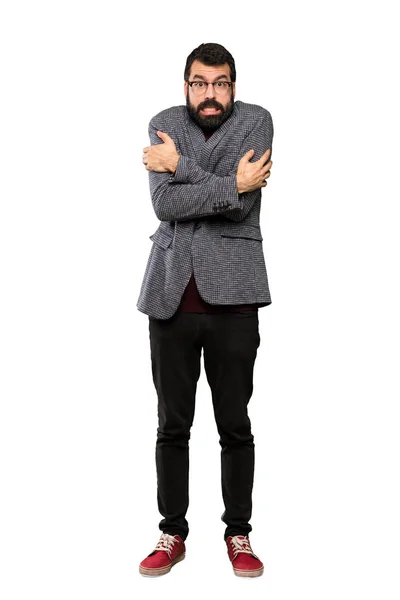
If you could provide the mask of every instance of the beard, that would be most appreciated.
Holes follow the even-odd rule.
[[[186,104],[189,115],[196,124],[201,128],[207,131],[213,131],[219,128],[231,115],[234,109],[234,98],[232,93],[231,98],[225,109],[219,102],[213,99],[206,100],[197,107],[197,109],[193,107],[189,101],[189,92],[186,96]],[[200,110],[207,107],[220,109],[220,113],[213,115],[204,115],[200,113]]]

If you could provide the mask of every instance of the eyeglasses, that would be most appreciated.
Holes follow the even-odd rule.
[[[217,81],[213,83],[209,83],[202,81],[195,81],[191,82],[187,82],[189,86],[191,86],[193,92],[195,96],[200,96],[205,94],[207,90],[209,85],[212,85],[214,90],[215,94],[220,95],[226,95],[231,86],[233,82],[221,81]]]

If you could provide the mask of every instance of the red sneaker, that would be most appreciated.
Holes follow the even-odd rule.
[[[173,536],[163,532],[155,548],[139,565],[139,571],[142,575],[149,576],[158,576],[168,573],[174,565],[185,558],[185,544],[181,537],[178,535]]]
[[[236,536],[229,536],[226,540],[229,558],[232,564],[235,575],[247,577],[256,577],[262,575],[264,570],[263,564],[260,560],[254,553],[251,548],[248,536],[238,535]]]

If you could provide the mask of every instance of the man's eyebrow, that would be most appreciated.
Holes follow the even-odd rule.
[[[221,75],[218,75],[220,76],[216,77],[215,81],[219,80],[223,78],[229,79],[227,78],[229,77],[225,74]],[[203,76],[198,74],[194,74],[193,77],[194,78],[199,78],[203,80],[205,80],[205,76],[204,78]]]

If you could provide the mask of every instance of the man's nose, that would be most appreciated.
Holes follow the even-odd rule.
[[[214,85],[211,83],[209,83],[206,90],[205,97],[206,99],[215,98],[215,94]]]

